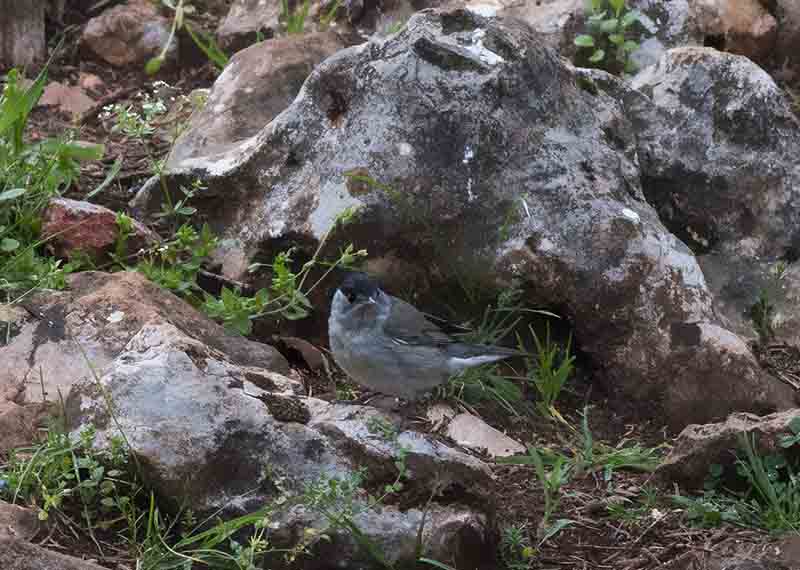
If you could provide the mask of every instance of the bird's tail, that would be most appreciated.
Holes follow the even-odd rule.
[[[531,356],[530,353],[516,349],[492,345],[473,344],[461,343],[455,343],[448,346],[446,350],[449,357],[467,359],[481,357],[492,358],[493,361],[516,356],[522,357]]]

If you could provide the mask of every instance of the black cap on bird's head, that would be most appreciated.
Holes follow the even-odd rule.
[[[375,302],[380,290],[377,281],[366,274],[361,272],[351,272],[343,281],[339,288],[342,293],[350,303],[359,302]]]

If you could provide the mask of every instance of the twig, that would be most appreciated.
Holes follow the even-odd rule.
[[[140,89],[140,85],[134,85],[119,89],[103,97],[91,108],[80,117],[79,124],[82,125],[91,120],[95,119],[104,108],[109,105],[115,103]]]
[[[246,283],[231,279],[220,274],[214,273],[200,268],[199,273],[205,277],[230,285],[240,290],[242,293],[247,294],[255,293],[255,288]]]

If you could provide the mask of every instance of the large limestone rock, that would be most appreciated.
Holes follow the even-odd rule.
[[[241,51],[234,56],[218,78],[218,88],[211,92],[203,108],[195,113],[187,129],[183,131],[168,158],[168,165],[178,164],[185,159],[202,157],[210,161],[216,155],[227,151],[256,134],[292,102],[315,65],[345,46],[339,36],[332,32],[323,32],[264,41]]]
[[[656,63],[666,50],[679,47],[708,45],[732,53],[745,56],[763,65],[795,58],[793,51],[787,48],[797,39],[797,3],[789,0],[772,4],[754,0],[629,0],[625,4],[640,13],[639,23],[630,30],[630,37],[641,44],[630,56],[640,69]],[[586,2],[579,0],[524,0],[520,2],[508,2],[500,14],[522,19],[544,35],[550,45],[559,50],[563,56],[573,60],[576,50],[573,41],[576,35],[586,32]]]
[[[0,537],[0,566],[5,570],[107,570],[95,563],[49,550],[17,538],[6,538]]]
[[[152,283],[137,272],[108,273],[84,272],[68,277],[68,290],[60,292],[46,291],[26,297],[15,309],[18,316],[10,344],[0,347],[0,360],[4,365],[0,370],[0,395],[24,386],[24,395],[6,398],[16,403],[59,402],[77,381],[104,373],[105,368],[122,352],[127,344],[144,326],[170,323],[217,350],[223,350],[234,363],[244,366],[259,365],[279,373],[288,373],[288,365],[283,357],[271,347],[229,334],[220,326],[203,316],[182,300]]]
[[[640,14],[639,22],[629,30],[629,37],[636,40],[640,45],[630,56],[638,68],[644,68],[654,63],[669,48],[686,45],[703,45],[705,34],[703,20],[699,19],[695,0],[629,0],[626,5]],[[566,58],[574,60],[577,50],[574,42],[575,36],[587,32],[587,3],[582,0],[524,0],[520,2],[507,2],[499,14],[520,19],[530,25],[543,36],[544,40]],[[719,10],[715,8],[712,13],[715,17]]]
[[[123,66],[137,63],[144,64],[147,60],[160,54],[169,41],[172,22],[159,14],[157,7],[146,0],[129,0],[128,2],[110,8],[90,20],[84,28],[81,40],[82,45],[89,49],[102,59],[115,66]],[[176,59],[178,50],[177,38],[173,38],[167,53],[168,59]]]
[[[4,539],[15,538],[23,540],[30,540],[36,535],[42,525],[38,519],[37,514],[34,510],[0,501],[0,540]]]
[[[734,464],[740,436],[754,437],[760,453],[767,454],[779,451],[779,436],[791,434],[790,423],[800,418],[800,410],[794,409],[788,411],[760,417],[745,413],[733,414],[723,422],[703,425],[690,425],[683,430],[670,453],[657,469],[656,473],[664,482],[677,482],[689,489],[701,488],[712,464],[716,464],[729,467]]]
[[[639,74],[631,84],[636,90],[624,96],[629,113],[637,121],[637,147],[642,173],[642,186],[648,201],[656,207],[664,224],[693,249],[714,294],[715,306],[726,325],[743,337],[756,338],[750,311],[763,290],[769,292],[769,302],[774,305],[777,337],[795,344],[797,339],[795,323],[798,315],[796,269],[791,267],[780,284],[773,277],[778,259],[797,260],[800,223],[800,170],[796,164],[800,148],[800,124],[785,97],[769,75],[745,57],[723,53],[710,48],[680,48],[667,52],[656,65]]]
[[[293,243],[312,249],[347,208],[358,210],[353,220],[326,242],[331,252],[347,242],[369,250],[373,269],[402,266],[410,269],[383,274],[390,291],[398,277],[421,271],[441,281],[464,276],[501,284],[520,278],[533,304],[558,307],[573,320],[577,340],[611,390],[661,410],[673,426],[723,417],[733,410],[770,411],[786,404],[788,388],[764,376],[744,342],[717,321],[705,279],[690,249],[664,227],[642,191],[639,155],[643,150],[631,109],[621,102],[631,91],[605,73],[574,70],[557,57],[527,25],[514,21],[483,18],[470,11],[424,11],[414,16],[403,31],[387,39],[340,51],[317,67],[291,105],[254,136],[214,156],[175,160],[166,176],[171,184],[199,177],[209,186],[198,206],[227,241],[217,257],[225,275],[243,279],[249,264]],[[138,207],[158,209],[158,189],[151,185],[136,198]],[[639,93],[643,105],[654,106]],[[379,184],[363,182],[367,175]]]
[[[361,468],[366,468],[365,486],[381,489],[397,477],[395,462],[402,445],[407,451],[406,508],[386,507],[364,511],[355,518],[362,531],[374,540],[392,563],[413,562],[418,529],[424,519],[425,551],[442,560],[456,560],[473,568],[491,550],[484,547],[490,539],[490,521],[483,509],[454,503],[440,504],[435,498],[442,494],[485,506],[491,485],[491,473],[484,463],[416,432],[401,431],[394,441],[370,429],[370,419],[381,415],[370,407],[337,405],[297,395],[297,382],[263,368],[237,366],[226,359],[225,353],[208,347],[170,324],[145,325],[127,344],[124,351],[109,365],[100,380],[88,379],[74,385],[67,400],[67,413],[76,431],[89,422],[97,428],[100,447],[122,430],[143,469],[145,478],[158,495],[178,505],[189,505],[200,514],[219,513],[224,517],[255,511],[267,504],[276,505],[274,543],[290,546],[302,538],[304,529],[315,528],[331,535],[331,544],[320,542],[313,569],[357,562],[365,568],[375,567],[343,529],[333,529],[319,512],[297,505],[282,513],[279,504],[293,505],[307,486],[323,478],[348,478]],[[468,558],[460,551],[465,542],[470,545],[476,558]],[[432,495],[434,500],[426,519],[422,513]],[[365,506],[366,495],[358,494],[355,506]],[[113,419],[107,402],[114,402]]]
[[[745,57],[723,53],[711,48],[679,48],[667,52],[657,64],[638,75],[631,86],[647,97],[645,101],[629,98],[629,110],[638,120],[637,149],[641,165],[645,196],[658,210],[664,223],[697,252],[722,251],[741,256],[767,258],[781,256],[793,245],[800,220],[797,157],[800,152],[800,125],[783,94],[768,74]]]

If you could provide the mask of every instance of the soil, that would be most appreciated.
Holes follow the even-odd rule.
[[[648,474],[617,471],[608,481],[600,471],[573,478],[563,489],[563,498],[553,518],[574,521],[535,550],[529,568],[598,569],[664,569],[703,568],[709,553],[730,542],[765,549],[770,537],[762,533],[730,527],[706,530],[689,528],[683,513],[667,500],[673,489],[659,489],[659,503],[633,517],[642,488],[655,485]],[[101,78],[102,86],[91,94],[98,103],[78,120],[49,108],[35,108],[31,115],[28,133],[33,140],[62,135],[67,130],[77,128],[79,139],[105,144],[105,158],[83,166],[78,180],[66,195],[80,200],[99,185],[116,159],[122,159],[121,169],[113,184],[91,201],[122,211],[144,181],[152,175],[151,158],[163,158],[170,148],[169,124],[163,125],[163,135],[145,143],[111,131],[111,125],[100,117],[104,106],[115,103],[136,105],[143,93],[154,93],[154,80],[169,84],[168,97],[173,104],[196,89],[210,87],[218,74],[211,63],[189,50],[182,53],[180,66],[166,67],[154,77],[148,76],[141,65],[117,69],[79,48],[80,29],[92,14],[77,1],[69,4],[63,25],[50,24],[51,31],[64,36],[64,46],[48,67],[48,80],[76,84],[82,74],[91,73]],[[595,439],[612,446],[634,444],[667,447],[675,435],[667,432],[663,418],[644,415],[640,406],[616,399],[591,382],[591,371],[584,371],[562,395],[557,406],[567,423],[562,423],[533,412],[514,416],[498,405],[487,403],[469,408],[493,426],[524,444],[567,452],[577,438],[569,426],[580,426],[584,407],[589,405],[591,430]],[[543,490],[531,466],[498,465],[494,467],[497,483],[495,492],[497,526],[500,531],[513,525],[520,527],[531,545],[538,545],[537,532],[544,510]],[[75,539],[81,532],[71,528],[56,528],[41,542],[44,546],[95,559],[111,569],[130,569],[131,561],[106,543],[102,557],[91,540]],[[328,399],[359,395],[357,388],[346,383],[342,374],[332,367],[332,377],[323,370],[311,371],[296,351],[287,350],[286,354],[306,381],[309,393]],[[224,14],[224,2],[194,3],[204,15],[201,23],[211,32]],[[799,355],[788,364],[779,359],[777,349],[767,355],[768,364],[794,377]],[[405,413],[416,429],[426,429],[424,406],[410,407]],[[622,501],[630,515],[629,520],[611,516],[605,506],[608,501]],[[532,408],[534,394],[529,392],[527,402]],[[28,69],[27,77],[34,77],[37,69]],[[498,561],[498,568],[509,567]]]

